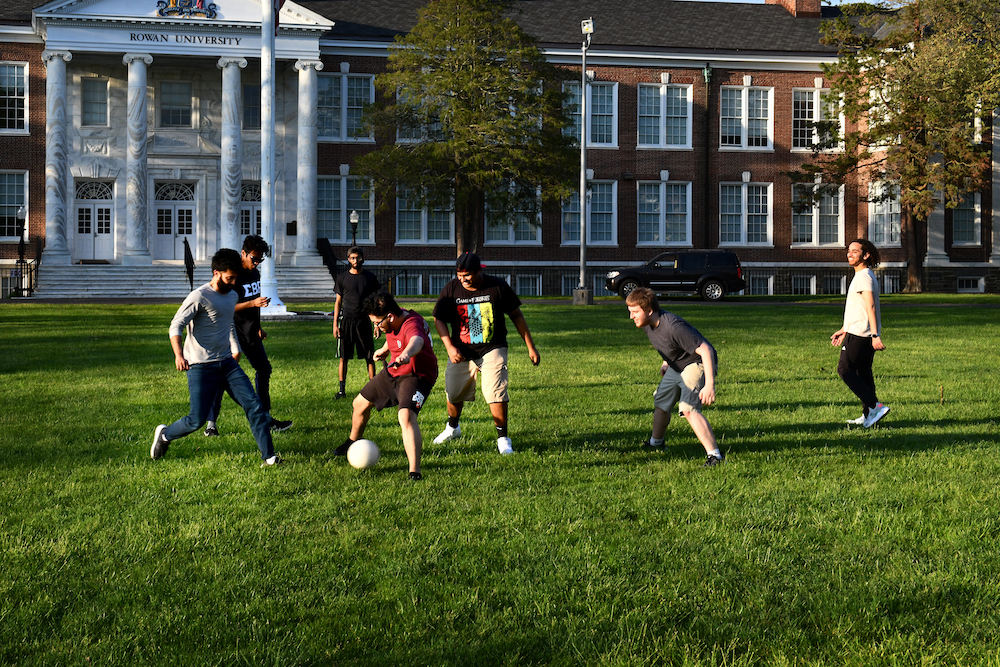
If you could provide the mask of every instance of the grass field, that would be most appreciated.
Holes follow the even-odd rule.
[[[679,302],[667,307],[688,319],[716,345],[720,355],[719,402],[706,411],[729,461],[720,468],[702,469],[703,451],[683,419],[670,424],[665,454],[643,452],[659,360],[618,300],[587,308],[529,303],[523,307],[543,359],[534,369],[519,339],[511,347],[513,457],[497,456],[493,428],[481,400],[466,407],[461,441],[431,445],[445,418],[442,380],[419,418],[425,435],[423,482],[409,483],[394,412],[375,415],[367,432],[383,449],[378,467],[361,473],[331,454],[348,432],[350,400],[335,401],[337,361],[328,322],[275,322],[267,326],[275,416],[296,420],[293,430],[274,437],[287,465],[264,471],[244,417],[227,398],[217,439],[195,434],[174,443],[162,461],[148,459],[153,428],[187,413],[186,379],[174,369],[166,328],[176,306],[0,304],[0,665],[1000,665],[1000,512],[997,507],[1000,361],[992,300],[952,297],[944,308],[924,298],[887,297],[882,300],[886,350],[875,358],[879,394],[893,412],[870,431],[843,425],[861,409],[836,375],[837,354],[827,341],[840,322],[842,302],[801,305]],[[348,391],[360,389],[363,367],[353,360]],[[303,310],[331,310],[331,304],[308,304]]]

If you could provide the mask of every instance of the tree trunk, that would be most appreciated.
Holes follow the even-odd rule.
[[[907,280],[906,285],[902,292],[907,293],[922,293],[922,268],[920,236],[921,222],[908,206],[901,209],[901,237],[905,248],[907,260]]]
[[[485,218],[485,200],[482,192],[478,190],[467,190],[456,195],[455,210],[455,227],[457,252],[459,256],[466,252],[478,253],[481,232],[484,228]]]

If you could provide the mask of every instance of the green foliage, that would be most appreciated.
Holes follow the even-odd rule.
[[[421,11],[419,21],[408,35],[399,37],[390,49],[387,72],[375,78],[382,100],[366,112],[366,121],[384,145],[376,151],[357,157],[358,171],[372,179],[380,202],[394,202],[396,185],[403,182],[424,205],[455,206],[458,252],[477,249],[487,210],[491,224],[505,224],[517,219],[535,220],[543,201],[557,201],[571,193],[575,164],[572,140],[562,134],[567,121],[563,108],[560,71],[547,63],[531,36],[525,33],[509,14],[515,9],[513,2],[490,0],[435,0]],[[412,140],[396,142],[397,133]]]
[[[773,305],[669,303],[712,341],[720,354],[719,402],[705,411],[729,459],[723,468],[702,469],[703,452],[681,417],[668,427],[666,453],[642,452],[660,360],[617,300],[589,308],[528,304],[522,307],[543,359],[533,368],[520,341],[511,345],[511,427],[517,456],[499,457],[491,420],[480,398],[465,407],[462,438],[439,446],[429,442],[446,420],[441,379],[419,417],[425,440],[422,482],[410,484],[394,411],[374,414],[367,434],[383,448],[379,466],[361,473],[331,454],[349,429],[350,400],[335,401],[337,364],[328,321],[268,323],[275,414],[296,420],[292,430],[274,436],[287,465],[263,470],[243,414],[226,398],[217,439],[194,434],[173,444],[164,460],[148,460],[153,427],[187,411],[186,377],[174,370],[166,330],[175,306],[4,304],[0,309],[0,443],[0,560],[0,664],[11,665],[675,665],[944,666],[1000,664],[1000,539],[1000,515],[996,506],[1000,389],[988,379],[1000,361],[995,339],[996,297],[943,296],[956,307],[936,307],[929,296],[882,298],[887,350],[875,357],[876,382],[893,413],[870,431],[843,425],[861,409],[836,375],[837,352],[827,340],[842,318],[843,304]],[[353,360],[347,389],[356,393],[364,380],[364,365]],[[309,304],[301,310],[330,310],[330,304]]]

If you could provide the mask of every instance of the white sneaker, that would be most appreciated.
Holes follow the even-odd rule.
[[[864,428],[869,428],[873,426],[887,414],[890,410],[890,408],[879,402],[869,413],[863,424]]]
[[[449,440],[455,439],[461,437],[461,428],[460,424],[454,427],[447,423],[444,429],[433,441],[434,444],[441,444]]]
[[[501,437],[497,439],[497,444],[498,450],[501,455],[510,455],[514,454],[514,450],[512,448],[512,442],[511,438],[507,437]]]
[[[865,420],[865,416],[863,415],[855,419],[846,420],[846,424],[851,425],[863,425]]]

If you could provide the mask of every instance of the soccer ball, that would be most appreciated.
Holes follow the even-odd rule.
[[[366,469],[374,466],[380,458],[380,451],[377,445],[373,441],[366,439],[360,439],[351,444],[347,454],[348,462],[354,467],[358,469]]]

